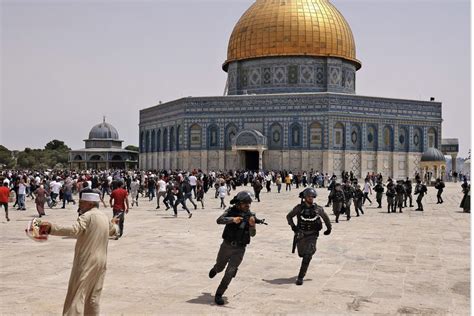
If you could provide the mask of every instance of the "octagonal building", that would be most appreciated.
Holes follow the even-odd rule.
[[[356,56],[356,46],[351,28],[341,13],[327,0],[257,0],[242,16],[235,26],[229,41],[227,58],[222,67],[228,74],[225,96],[184,98],[140,110],[140,169],[190,169],[199,168],[205,171],[245,169],[307,171],[312,170],[339,175],[343,171],[353,171],[356,176],[363,177],[369,171],[397,178],[412,176],[420,170],[420,159],[423,152],[430,147],[439,148],[441,141],[442,104],[434,101],[421,101],[356,95],[356,72],[363,66]]]

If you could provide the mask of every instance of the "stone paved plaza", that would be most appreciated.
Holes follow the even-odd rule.
[[[220,308],[213,303],[213,295],[223,274],[211,280],[207,275],[214,263],[221,240],[222,227],[214,221],[222,213],[212,191],[205,199],[206,209],[194,211],[194,216],[190,220],[183,211],[176,220],[171,211],[155,210],[156,203],[141,197],[140,206],[131,209],[125,221],[125,233],[123,239],[109,241],[108,269],[101,300],[101,312],[110,315],[167,314],[424,314],[445,314],[466,315],[470,314],[470,215],[463,213],[458,206],[462,196],[459,184],[448,183],[444,194],[445,204],[437,206],[435,188],[429,188],[423,213],[406,208],[403,214],[390,214],[366,203],[366,215],[336,224],[332,215],[333,231],[330,236],[320,236],[318,243],[318,250],[311,264],[303,286],[294,285],[301,261],[296,254],[291,255],[292,232],[286,222],[285,215],[298,200],[297,195],[299,191],[262,193],[262,202],[253,204],[252,208],[260,218],[267,218],[268,226],[259,225],[257,235],[249,246],[237,275],[225,295],[229,303]],[[33,203],[29,199],[26,212],[11,211],[11,222],[5,222],[2,210],[0,227],[1,241],[0,314],[61,314],[73,258],[75,239],[51,236],[49,242],[37,243],[27,238],[24,233],[25,225],[37,214]],[[76,217],[76,206],[70,205],[64,210],[59,209],[47,210],[46,220],[65,225],[73,224]],[[325,205],[328,190],[318,189],[317,203]],[[106,209],[107,214],[111,217],[112,210]]]

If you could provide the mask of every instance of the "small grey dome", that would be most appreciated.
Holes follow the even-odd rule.
[[[440,161],[446,161],[443,153],[439,150],[435,148],[432,147],[422,154],[421,161],[429,162]]]
[[[119,135],[115,127],[110,124],[105,122],[105,120],[101,123],[96,125],[90,130],[89,135],[89,139],[108,139],[119,140]]]

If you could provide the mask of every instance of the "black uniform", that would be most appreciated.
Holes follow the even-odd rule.
[[[321,217],[326,225],[327,230],[325,234],[329,234],[332,228],[329,217],[325,212],[323,208],[315,204],[308,206],[304,201],[287,214],[287,220],[292,229],[295,233],[296,243],[299,257],[303,258],[298,278],[301,282],[305,275],[312,257],[316,251],[316,245],[319,232],[322,228]],[[297,216],[297,225],[293,221],[293,217]]]
[[[386,192],[388,207],[387,205],[388,213],[397,211],[396,210],[395,199],[396,192],[393,183],[389,182],[387,185],[387,192]]]
[[[354,202],[355,210],[357,214],[357,216],[361,216],[359,214],[359,210],[363,215],[364,213],[364,212],[362,208],[364,196],[364,194],[360,187],[358,187],[355,189],[354,198]]]
[[[374,190],[376,193],[376,200],[378,204],[378,207],[376,208],[382,208],[382,201],[384,189],[383,184],[380,182],[379,182],[375,185]]]
[[[412,198],[412,181],[407,178],[407,179],[404,184],[405,186],[405,192],[404,207],[407,207],[407,199],[409,199],[409,206],[412,207],[413,207]]]
[[[417,211],[423,211],[423,209],[422,200],[427,191],[427,189],[426,185],[422,184],[420,180],[416,185],[414,194],[418,196],[416,201],[418,206]]]
[[[402,213],[403,204],[405,193],[406,195],[405,187],[403,181],[399,181],[395,187],[396,195],[396,199],[395,212],[397,207],[399,208],[399,212]]]
[[[343,188],[345,199],[344,203],[346,216],[347,216],[347,220],[350,220],[351,216],[351,207],[354,196],[355,195],[355,191],[351,184],[347,183],[343,186]]]
[[[345,200],[345,196],[343,191],[339,184],[337,187],[339,188],[335,188],[331,191],[330,198],[332,202],[333,206],[333,212],[336,217],[336,223],[338,223],[338,221],[340,214],[341,210]]]
[[[441,180],[437,181],[436,180],[435,187],[438,191],[437,194],[437,204],[442,204],[444,202],[441,195],[442,195],[445,185],[443,181]]]
[[[240,210],[235,206],[233,206],[226,210],[217,220],[217,224],[226,224],[222,235],[223,241],[220,247],[215,264],[210,273],[210,277],[212,277],[217,273],[222,272],[227,264],[227,267],[223,278],[216,292],[216,296],[222,296],[228,287],[232,279],[236,274],[245,254],[246,246],[250,243],[251,237],[255,236],[256,232],[255,227],[251,227],[248,222],[248,220],[252,215],[256,218],[254,213],[250,211],[246,212]],[[243,219],[242,223],[237,224],[233,222],[233,217],[242,217]]]

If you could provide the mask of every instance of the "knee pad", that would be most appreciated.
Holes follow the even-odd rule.
[[[231,278],[235,278],[236,274],[237,274],[238,268],[236,267],[228,267],[227,272],[226,270],[226,274],[228,274]]]

